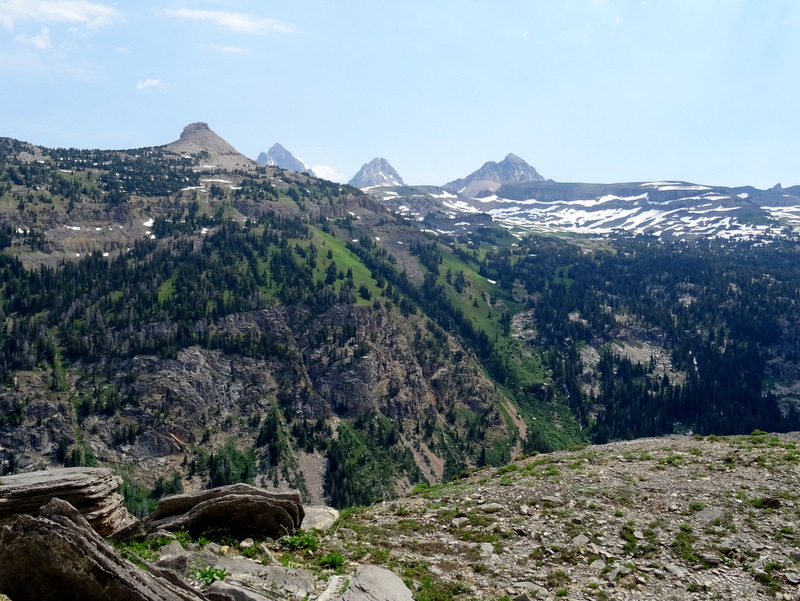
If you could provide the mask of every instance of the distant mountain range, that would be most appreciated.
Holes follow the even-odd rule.
[[[710,186],[680,181],[662,181],[602,184],[584,183],[565,183],[546,180],[532,167],[516,155],[510,154],[501,162],[488,162],[467,177],[450,182],[442,186],[386,187],[372,188],[370,193],[381,199],[391,210],[426,223],[429,229],[449,234],[470,231],[476,217],[482,224],[487,214],[495,222],[521,234],[531,232],[557,232],[603,236],[622,233],[670,238],[714,237],[723,238],[784,237],[800,224],[800,186],[785,188],[778,185],[768,190],[761,190],[751,186],[741,187]]]
[[[376,158],[364,165],[350,181],[350,185],[365,189],[394,211],[423,223],[428,229],[450,234],[469,231],[477,224],[485,225],[487,218],[516,232],[556,232],[604,236],[622,233],[671,238],[717,237],[722,238],[784,237],[800,224],[800,186],[762,190],[750,186],[740,187],[711,186],[681,181],[660,181],[600,184],[548,181],[522,158],[510,153],[500,162],[489,161],[471,174],[439,186],[406,186],[402,178],[385,158]],[[179,140],[165,146],[166,150],[193,158],[200,166],[232,169],[252,167],[257,164],[276,166],[292,171],[313,174],[307,166],[277,142],[253,162],[212,131],[206,123],[192,123],[184,129]]]

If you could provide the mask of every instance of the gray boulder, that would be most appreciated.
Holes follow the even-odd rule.
[[[411,592],[399,577],[389,570],[376,566],[367,565],[359,568],[340,601],[413,601],[413,597]]]
[[[314,529],[321,530],[328,530],[339,518],[339,511],[333,508],[326,506],[304,506],[305,516],[303,522],[303,526],[305,530],[310,530]]]
[[[245,484],[234,484],[200,492],[170,496],[161,500],[154,513],[117,535],[120,541],[145,538],[152,531],[160,529],[171,531],[185,530],[193,537],[210,534],[226,534],[238,539],[267,536],[274,538],[295,533],[303,522],[304,512],[298,493],[273,493]]]

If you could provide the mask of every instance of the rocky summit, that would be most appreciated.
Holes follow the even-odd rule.
[[[535,182],[544,181],[543,177],[531,166],[522,159],[510,152],[501,162],[488,161],[479,169],[464,178],[455,180],[442,186],[447,192],[468,198],[475,198],[493,194],[503,184],[522,182]]]
[[[305,165],[303,161],[297,158],[289,151],[279,143],[275,143],[267,152],[261,152],[255,161],[261,165],[274,166],[299,173],[307,173],[314,176],[313,171]]]
[[[404,186],[403,180],[393,167],[389,163],[385,158],[376,158],[368,163],[363,165],[356,175],[347,183],[352,186],[362,188],[377,186]]]
[[[238,152],[234,147],[217,134],[205,122],[196,122],[186,126],[182,132],[179,139],[162,147],[164,150],[190,158],[199,166],[206,169],[215,168],[232,170],[253,168],[255,164],[252,160]]]

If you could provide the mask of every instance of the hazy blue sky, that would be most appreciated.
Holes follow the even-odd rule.
[[[543,176],[560,181],[630,181],[680,179],[709,184],[770,186],[800,184],[800,5],[799,0],[393,0],[314,0],[302,1],[210,0],[0,0],[0,134],[43,145],[88,148],[129,148],[169,143],[191,122],[202,121],[250,158],[278,141],[324,176],[347,179],[376,155],[387,158],[408,183],[443,184],[513,152],[531,163]]]

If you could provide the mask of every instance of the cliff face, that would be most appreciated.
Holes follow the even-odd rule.
[[[231,441],[243,448],[255,448],[256,481],[268,486],[301,488],[307,500],[322,502],[322,482],[326,465],[321,454],[325,433],[336,438],[339,420],[390,420],[388,452],[411,453],[415,461],[390,477],[387,490],[399,492],[423,478],[432,484],[471,464],[477,454],[457,440],[458,432],[465,433],[466,422],[458,422],[456,415],[467,411],[480,421],[483,437],[515,437],[494,408],[498,396],[471,356],[452,337],[431,331],[427,322],[416,316],[403,316],[398,310],[338,305],[315,317],[299,310],[277,308],[228,316],[215,322],[212,328],[233,338],[255,332],[269,334],[281,350],[261,359],[193,346],[179,350],[173,358],[146,355],[79,365],[72,373],[67,392],[53,392],[46,374],[31,372],[20,373],[15,386],[0,399],[0,409],[17,418],[17,427],[2,431],[0,445],[15,450],[14,461],[19,469],[28,469],[53,457],[77,452],[82,463],[92,456],[103,462],[130,466],[148,486],[176,474]],[[184,481],[187,488],[201,487],[211,477],[201,469]],[[270,440],[263,440],[267,421],[270,425]],[[104,385],[96,385],[102,373]]]

